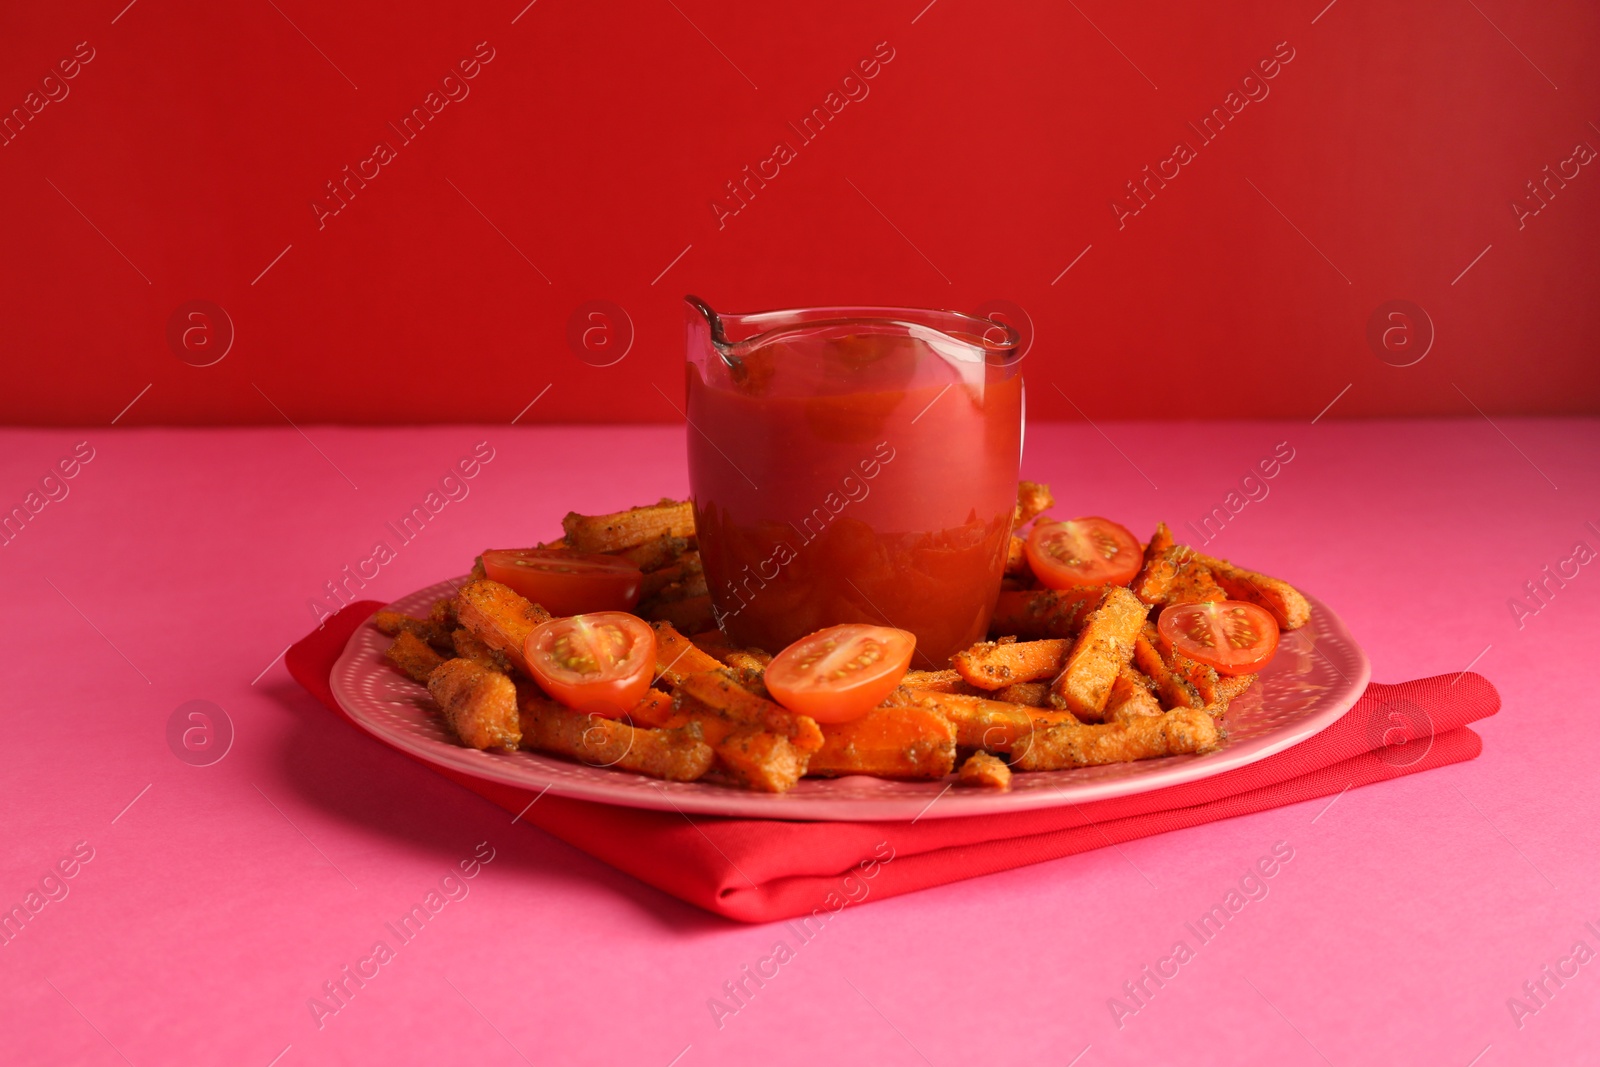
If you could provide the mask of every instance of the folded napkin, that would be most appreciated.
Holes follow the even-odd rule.
[[[738,921],[761,922],[839,910],[849,903],[885,897],[1075,854],[1163,832],[1342,792],[1346,789],[1475,758],[1482,741],[1466,724],[1497,712],[1500,695],[1484,677],[1471,672],[1390,685],[1371,683],[1355,706],[1333,726],[1291,748],[1244,767],[1195,782],[1098,802],[1003,814],[897,822],[807,822],[686,815],[574,800],[550,793],[529,808],[538,793],[427,765],[508,810],[592,856],[703,909]],[[330,673],[353,631],[383,605],[365,600],[346,607],[290,649],[285,661],[296,681],[343,717],[330,688]]]

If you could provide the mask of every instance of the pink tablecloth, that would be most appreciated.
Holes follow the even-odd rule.
[[[1474,668],[1499,686],[1505,710],[1480,725],[1486,751],[1470,764],[842,911],[821,928],[730,926],[614,872],[347,728],[291,683],[277,658],[334,596],[389,598],[455,571],[484,544],[548,538],[565,509],[602,510],[686,489],[678,430],[468,428],[379,430],[3,432],[0,436],[0,510],[24,509],[0,537],[0,594],[17,632],[5,696],[0,874],[3,1059],[20,1063],[564,1063],[1069,1062],[1546,1064],[1585,1062],[1600,998],[1595,701],[1587,679],[1599,633],[1600,423],[1482,419],[1450,422],[1031,427],[1025,474],[1053,482],[1066,511],[1115,515],[1134,527],[1198,525],[1280,441],[1294,454],[1260,498],[1213,525],[1212,550],[1291,576],[1337,607],[1369,650],[1380,682]],[[405,540],[394,526],[433,490],[437,512]],[[471,480],[445,479],[480,441],[489,459]],[[394,549],[372,575],[377,542]]]

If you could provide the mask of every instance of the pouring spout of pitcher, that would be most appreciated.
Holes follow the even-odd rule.
[[[686,304],[703,318],[708,328],[711,345],[729,369],[736,370],[741,366],[741,361],[731,353],[732,345],[727,337],[722,319],[703,299],[691,294],[686,294],[685,299]]]

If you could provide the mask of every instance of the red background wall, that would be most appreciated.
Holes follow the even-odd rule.
[[[681,294],[692,291],[731,311],[843,301],[973,308],[1000,298],[1025,307],[1037,335],[1027,368],[1034,416],[1098,417],[1315,415],[1337,397],[1328,417],[1413,413],[1591,412],[1600,408],[1600,301],[1596,301],[1600,159],[1536,202],[1525,185],[1600,139],[1600,10],[1579,0],[1534,5],[1495,0],[1228,2],[1219,5],[1001,2],[737,4],[726,0],[502,1],[471,5],[280,0],[100,0],[8,7],[0,17],[0,109],[39,107],[0,149],[0,195],[7,207],[0,275],[1,420],[20,423],[510,420],[549,385],[523,421],[674,420],[681,389]],[[635,337],[620,363],[593,367],[566,338],[576,308],[597,299],[625,308]],[[204,368],[166,334],[175,309],[200,298],[225,308],[235,335],[224,359]],[[1418,364],[1368,343],[1368,322],[1381,303],[1401,298],[1425,309],[1436,337]],[[494,55],[409,145],[386,127],[418,104],[482,41]],[[809,145],[786,127],[819,105],[883,41],[894,55]],[[1277,48],[1294,56],[1207,146],[1190,129]],[[1112,200],[1183,138],[1198,156],[1121,227]],[[711,202],[784,139],[798,156],[721,226]],[[311,204],[383,139],[398,152],[336,215],[319,220]],[[70,81],[40,83],[82,41],[94,54]],[[1515,200],[1542,209],[1518,221]]]

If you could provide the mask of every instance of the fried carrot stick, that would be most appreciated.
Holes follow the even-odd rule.
[[[1069,655],[1064,669],[1052,684],[1050,699],[1052,705],[1069,710],[1085,721],[1101,721],[1113,681],[1131,659],[1149,609],[1128,588],[1113,586],[1107,589],[1103,603],[1091,613]]]
[[[658,503],[605,515],[591,516],[569,513],[562,521],[568,543],[574,551],[593,553],[611,553],[635,547],[663,536],[690,538],[695,534],[692,506],[688,503],[664,499]]]
[[[1129,665],[1123,668],[1114,681],[1104,714],[1107,721],[1121,722],[1140,717],[1157,716],[1163,714],[1163,708],[1152,691],[1154,683]]]
[[[685,552],[675,561],[656,570],[645,573],[641,583],[640,599],[644,603],[648,603],[658,598],[671,599],[704,594],[708,592],[698,551]],[[680,590],[683,596],[676,596]]]
[[[1099,603],[1106,591],[1102,586],[1078,586],[1060,590],[1005,591],[1000,593],[990,627],[991,634],[1015,637],[1020,640],[1029,640],[1072,637],[1077,634],[1085,618]]]
[[[1007,577],[1032,579],[1034,576],[1025,551],[1025,541],[1020,537],[1013,535],[1009,541],[1007,557],[1003,573]]]
[[[1189,554],[1187,547],[1177,550],[1169,528],[1165,522],[1160,522],[1145,549],[1144,561],[1139,572],[1128,587],[1144,602],[1152,605],[1162,601],[1176,576],[1180,560],[1174,557],[1179,552]]]
[[[523,746],[572,758],[591,766],[612,767],[666,780],[693,781],[703,776],[713,763],[714,753],[702,739],[695,723],[678,729],[637,729],[622,721],[578,712],[559,705],[528,687],[520,693],[519,706]]]
[[[456,658],[446,661],[430,674],[427,683],[428,689],[439,706],[447,723],[463,744],[474,749],[516,751],[521,739],[516,688],[507,675],[467,659]]]
[[[471,660],[492,669],[509,674],[511,669],[509,661],[504,654],[490,648],[464,627],[458,627],[451,633],[455,655],[459,658]]]
[[[900,683],[904,687],[938,692],[975,694],[976,690],[962,678],[959,672],[953,669],[935,671],[907,670]]]
[[[684,675],[677,684],[678,693],[691,697],[730,723],[741,726],[751,726],[785,737],[807,756],[814,753],[822,746],[823,736],[816,722],[807,716],[794,714],[776,703],[759,696],[740,686],[731,674],[722,670]]]
[[[716,756],[717,766],[737,784],[749,790],[776,793],[788,792],[806,773],[811,754],[805,752],[789,738],[754,726],[737,728],[712,746]]]
[[[426,685],[430,674],[446,660],[425,641],[410,630],[402,629],[396,633],[395,638],[384,654],[389,661],[414,681]]]
[[[672,695],[652,687],[629,712],[628,717],[634,725],[655,728],[684,725],[688,718],[676,715]]]
[[[986,752],[980,751],[972,754],[963,764],[959,773],[959,785],[996,789],[1003,792],[1010,789],[1013,774],[1005,762]]]
[[[1182,679],[1198,696],[1201,706],[1211,706],[1219,700],[1219,674],[1212,666],[1198,662],[1178,652],[1169,645],[1157,645],[1175,676]]]
[[[537,626],[551,619],[551,615],[541,607],[530,602],[505,585],[488,580],[468,582],[458,593],[456,609],[459,622],[475,637],[489,648],[503,654],[512,665],[532,678],[522,651],[526,639]]]
[[[1212,571],[1218,583],[1227,593],[1229,598],[1254,603],[1268,610],[1274,617],[1282,629],[1291,630],[1304,626],[1310,619],[1310,606],[1304,595],[1286,581],[1234,566],[1227,561],[1196,554],[1196,559]]]
[[[1178,566],[1176,573],[1161,599],[1164,604],[1219,602],[1230,598],[1217,582],[1211,569],[1196,559],[1191,558]]]
[[[1237,676],[1223,676],[1218,678],[1216,697],[1217,701],[1225,709],[1229,703],[1250,688],[1257,678],[1258,674],[1248,674]]]
[[[1012,766],[1020,771],[1055,770],[1210,751],[1219,744],[1218,730],[1211,716],[1200,709],[1182,709],[1151,717],[1139,717],[1127,721],[1092,725],[1061,724],[1040,729],[1020,740],[1012,750]]]
[[[1133,665],[1141,672],[1152,679],[1163,707],[1168,709],[1199,708],[1203,703],[1192,685],[1173,671],[1157,647],[1159,639],[1158,632],[1153,624],[1146,623],[1144,630],[1134,643]]]
[[[857,774],[906,779],[941,779],[952,771],[956,754],[955,731],[950,721],[936,711],[915,707],[879,707],[852,721],[821,726],[825,743],[809,758],[808,775],[836,776]]]
[[[1003,643],[983,642],[957,653],[953,658],[954,669],[971,685],[983,690],[997,690],[1012,684],[1056,677],[1063,669],[1074,644],[1071,639],[1057,638]]]
[[[724,664],[686,638],[669,622],[662,621],[654,624],[656,639],[656,681],[675,687],[688,675],[723,669]]]
[[[374,613],[371,620],[373,626],[387,636],[395,637],[405,631],[441,650],[448,651],[451,646],[449,629],[443,629],[434,619],[418,619],[399,612],[381,610]]]
[[[884,704],[890,707],[918,707],[937,712],[949,720],[955,730],[956,742],[960,747],[1006,753],[1018,739],[1025,737],[1037,727],[1076,722],[1071,713],[1043,710],[971,696],[902,688],[896,690]]]
[[[1055,501],[1047,484],[1039,483],[1023,480],[1018,483],[1018,499],[1014,516],[1013,529],[1020,527],[1055,505]]]
[[[633,563],[644,573],[648,574],[677,563],[678,559],[687,550],[688,540],[683,537],[676,537],[668,533],[639,545],[619,551],[616,555]]]
[[[454,596],[437,599],[430,608],[429,618],[442,633],[450,634],[458,625],[455,609],[455,600]]]
[[[988,694],[992,699],[1003,702],[1023,705],[1035,708],[1043,708],[1048,706],[1049,684],[1045,682],[1027,682],[1013,684]]]
[[[693,724],[715,753],[715,769],[738,786],[756,791],[784,792],[792,788],[805,773],[811,753],[823,743],[819,730],[812,736],[776,716],[755,721],[737,709],[732,711],[711,706],[681,690],[674,701],[676,710],[669,724]]]
[[[771,660],[764,660],[756,654],[742,650],[730,650],[722,659],[731,668],[745,675],[752,675],[759,678],[763,674],[767,663]]]

